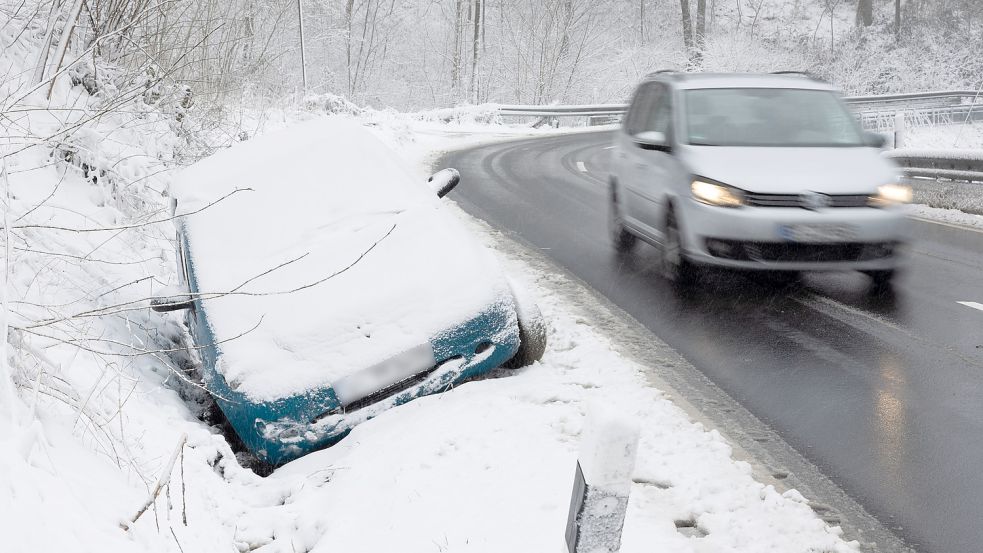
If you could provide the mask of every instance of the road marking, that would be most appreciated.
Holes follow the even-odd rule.
[[[576,164],[580,172],[587,173],[588,171],[583,161],[577,161]]]
[[[959,301],[955,303],[957,303],[963,305],[967,307],[973,308],[978,310],[983,311],[983,304],[981,304],[976,302],[960,301]]]
[[[610,150],[614,148],[614,146],[608,146],[601,149],[605,150]]]

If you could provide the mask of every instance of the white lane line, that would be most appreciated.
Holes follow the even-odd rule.
[[[584,173],[587,173],[588,171],[583,161],[577,161],[576,163],[578,170]]]
[[[605,150],[610,150],[614,148],[613,144],[612,146],[608,146],[601,149]]]
[[[978,310],[983,311],[983,304],[982,304],[975,302],[963,301],[959,301],[955,303],[957,303],[963,305],[967,307],[973,308]]]

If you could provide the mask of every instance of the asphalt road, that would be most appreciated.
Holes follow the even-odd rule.
[[[800,283],[782,286],[745,273],[713,272],[696,290],[680,295],[659,275],[657,249],[641,243],[627,260],[616,256],[608,240],[605,223],[609,133],[590,133],[504,143],[448,154],[440,165],[459,168],[463,181],[451,196],[466,210],[539,249],[642,323],[779,435],[910,546],[930,553],[980,553],[983,545],[983,304],[983,233],[916,220],[908,266],[889,294],[873,294],[866,278],[858,274],[810,274]]]

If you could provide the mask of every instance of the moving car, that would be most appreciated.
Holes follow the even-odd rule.
[[[609,229],[616,250],[627,253],[639,238],[662,249],[663,269],[669,279],[683,284],[692,279],[696,267],[707,265],[744,269],[787,271],[859,270],[869,275],[877,285],[888,285],[900,265],[908,229],[901,205],[911,200],[911,189],[898,183],[897,167],[880,155],[883,137],[863,131],[831,85],[804,74],[687,74],[665,71],[650,75],[638,86],[613,147],[609,202]]]
[[[536,305],[518,296],[494,259],[438,202],[460,179],[455,170],[443,170],[425,184],[399,163],[397,156],[367,130],[353,122],[319,120],[250,140],[209,157],[186,170],[171,188],[177,204],[178,267],[183,289],[154,299],[157,311],[186,310],[185,319],[201,359],[204,384],[246,447],[264,461],[276,465],[338,441],[356,425],[406,401],[443,390],[503,365],[513,367],[529,364],[543,355],[546,331]]]

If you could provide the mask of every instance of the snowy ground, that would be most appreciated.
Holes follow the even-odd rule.
[[[500,252],[511,275],[538,294],[551,325],[550,346],[542,362],[519,372],[469,383],[446,393],[410,403],[362,425],[338,446],[303,458],[263,479],[240,465],[225,439],[197,416],[198,408],[171,355],[138,353],[169,348],[181,337],[176,322],[141,309],[42,327],[43,333],[26,323],[138,300],[173,278],[166,223],[127,230],[124,240],[108,240],[107,232],[83,233],[45,228],[19,228],[32,250],[56,250],[70,257],[23,252],[16,260],[10,285],[14,330],[9,367],[19,400],[5,403],[0,419],[0,528],[8,538],[4,551],[241,551],[557,551],[561,548],[580,430],[592,401],[615,406],[641,423],[642,435],[622,551],[850,551],[856,548],[818,518],[799,494],[756,482],[749,463],[733,460],[731,448],[720,434],[692,421],[662,393],[648,386],[639,367],[617,355],[576,306],[555,290],[565,276],[529,270],[512,242],[448,205],[487,244]],[[155,220],[153,204],[165,205],[153,185],[134,194],[151,208],[130,213],[118,204],[125,195],[85,179],[73,168],[21,156],[11,173],[12,214],[33,225],[121,228],[136,220]],[[440,132],[436,123],[385,125],[374,122],[379,132],[416,163],[422,177],[435,150],[530,134],[501,128],[482,137],[466,127]],[[184,433],[189,437],[169,486],[128,532],[119,523],[135,517]],[[140,143],[115,123],[102,140]],[[165,184],[163,175],[146,182]]]
[[[725,438],[692,419],[645,378],[644,368],[620,356],[591,321],[585,306],[563,291],[579,287],[561,274],[531,264],[522,247],[447,203],[446,207],[500,255],[510,275],[539,295],[542,310],[551,323],[550,346],[542,362],[516,373],[503,373],[394,409],[363,425],[336,447],[304,457],[263,478],[244,468],[219,430],[203,420],[202,396],[187,376],[180,351],[182,332],[177,320],[147,311],[145,298],[174,281],[172,233],[165,196],[178,139],[170,118],[138,101],[134,110],[108,114],[60,140],[10,155],[5,160],[10,229],[4,322],[13,328],[0,371],[0,529],[5,537],[3,551],[159,552],[222,551],[560,551],[578,442],[586,413],[594,402],[614,406],[640,423],[642,433],[622,551],[850,551],[858,549],[816,516],[800,494],[756,481],[753,465],[739,460]],[[376,112],[357,116],[412,163],[422,180],[439,150],[557,132],[491,125],[479,114],[406,116]],[[72,127],[83,114],[58,115],[36,108],[4,128],[8,138],[25,129],[44,137]],[[245,119],[246,137],[317,115],[283,111]],[[168,485],[136,523],[119,525],[136,517],[184,434],[189,436]],[[91,102],[77,88],[56,90],[57,103],[79,106]]]
[[[145,298],[174,280],[171,227],[162,194],[171,176],[162,168],[174,138],[166,122],[150,112],[107,117],[66,141],[76,152],[63,162],[38,147],[8,158],[13,262],[7,289],[13,333],[0,383],[0,528],[9,539],[4,551],[267,551],[560,551],[579,437],[591,404],[612,405],[639,422],[642,432],[622,551],[852,551],[858,548],[818,518],[800,494],[757,481],[753,465],[739,459],[722,434],[697,423],[645,378],[645,368],[619,355],[604,334],[591,326],[589,310],[567,292],[580,285],[531,261],[524,248],[448,203],[444,205],[500,256],[511,276],[536,293],[551,325],[550,346],[542,362],[516,373],[503,372],[390,411],[359,427],[338,446],[305,457],[264,478],[243,467],[219,430],[203,420],[202,394],[186,380],[180,353],[165,351],[180,345],[182,332],[176,320],[146,311]],[[483,121],[446,122],[379,112],[358,117],[409,160],[422,180],[439,151],[490,142],[558,132],[490,125]],[[183,435],[189,436],[166,489],[127,532],[119,524],[136,516]],[[41,135],[67,123],[34,115],[29,122]],[[264,126],[275,128],[315,115],[280,114]],[[91,166],[114,168],[93,181]]]

